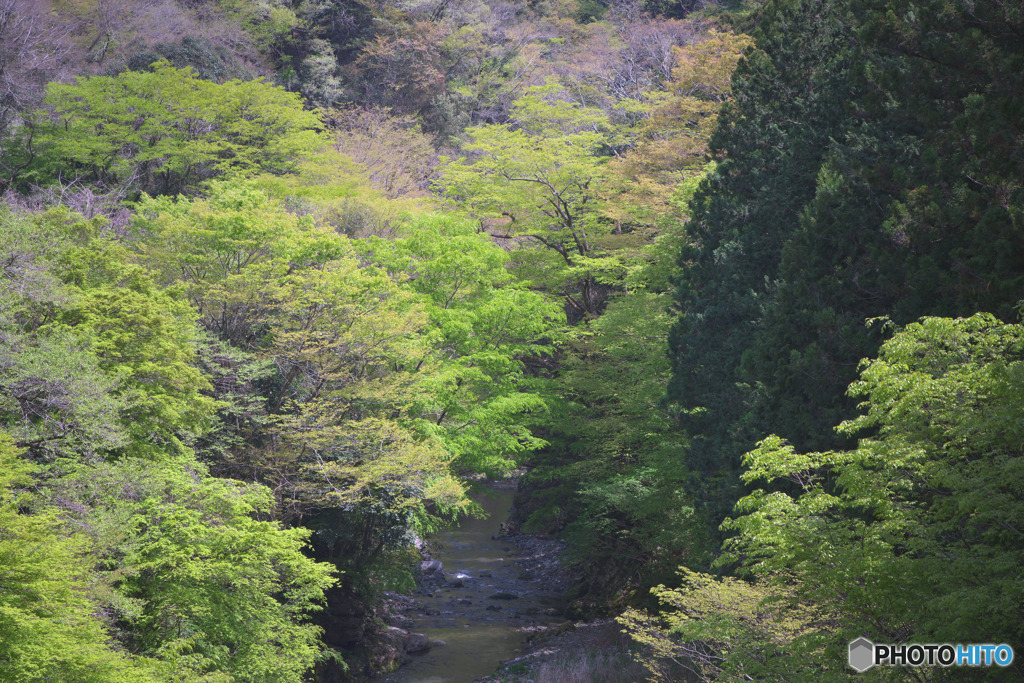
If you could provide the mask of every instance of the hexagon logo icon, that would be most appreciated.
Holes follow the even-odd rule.
[[[874,664],[874,644],[863,636],[849,643],[848,658],[849,666],[859,673],[870,669]]]

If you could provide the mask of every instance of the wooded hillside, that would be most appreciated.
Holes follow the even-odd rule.
[[[653,680],[838,680],[847,678],[846,644],[860,635],[884,643],[1024,643],[1022,369],[1024,364],[1024,10],[1015,3],[932,0],[439,0],[400,2],[369,0],[0,0],[0,679],[16,681],[352,681],[399,663],[380,643],[383,592],[412,587],[416,540],[478,509],[467,494],[482,478],[522,472],[515,527],[566,539],[573,578],[571,616],[617,616]],[[1015,680],[1024,677],[1017,661],[1007,668],[881,668],[885,680]]]

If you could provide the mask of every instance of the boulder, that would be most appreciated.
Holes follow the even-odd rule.
[[[496,600],[512,600],[520,598],[517,594],[507,592],[500,592],[489,596],[489,599]]]
[[[420,562],[420,571],[426,574],[431,574],[435,572],[440,572],[443,568],[443,564],[437,560],[425,560]]]
[[[405,651],[411,654],[428,651],[433,646],[433,642],[426,635],[419,633],[409,633],[405,646]]]

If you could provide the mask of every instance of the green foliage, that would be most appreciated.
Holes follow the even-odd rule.
[[[1013,92],[1019,82],[1020,44],[1000,38],[1020,30],[1021,13],[988,7],[982,14],[936,2],[836,2],[769,2],[763,9],[755,47],[739,65],[733,81],[734,103],[726,108],[711,148],[724,158],[696,195],[677,296],[680,317],[672,336],[673,379],[668,389],[694,439],[686,459],[698,476],[693,486],[713,527],[743,491],[738,478],[740,454],[772,431],[803,449],[829,449],[850,443],[828,428],[848,416],[855,404],[844,393],[861,358],[875,354],[883,338],[878,328],[864,328],[864,319],[887,316],[904,325],[923,315],[969,315],[982,309],[1010,321],[1021,290],[1021,261],[1004,258],[1020,251],[1019,133],[1020,123]]]
[[[130,231],[60,213],[7,221],[0,284],[0,421],[46,470],[39,480],[38,519],[53,511],[82,530],[74,561],[93,607],[120,647],[159,660],[161,676],[205,680],[298,680],[322,649],[307,617],[330,583],[323,567],[299,560],[305,543],[346,573],[332,599],[350,600],[402,583],[408,532],[432,529],[468,506],[460,473],[504,473],[533,456],[536,478],[559,482],[548,502],[576,546],[575,558],[596,594],[645,588],[679,564],[706,565],[706,534],[693,520],[687,465],[676,456],[689,439],[658,401],[668,373],[666,296],[676,249],[693,241],[677,229],[694,184],[677,185],[705,167],[706,141],[744,38],[718,34],[702,41],[698,25],[612,12],[607,23],[595,21],[606,7],[556,0],[508,11],[483,3],[412,5],[225,1],[153,8],[219,21],[231,16],[280,67],[281,81],[316,105],[375,104],[375,109],[324,112],[337,137],[334,150],[325,149],[320,115],[302,110],[299,97],[259,81],[214,83],[260,66],[218,47],[239,38],[229,25],[219,40],[134,37],[133,2],[60,1],[54,7],[85,20],[77,33],[97,62],[131,49],[102,75],[50,85],[42,140],[21,132],[15,165],[46,152],[19,177],[76,205],[68,181],[137,201]],[[433,176],[436,153],[423,130],[450,144],[471,119],[469,158],[447,163],[440,186],[480,223],[435,216],[398,219],[401,209],[419,206]],[[311,534],[258,520],[304,524]],[[580,325],[573,336],[564,331],[565,314]],[[547,295],[565,297],[564,313]]]
[[[184,441],[204,431],[216,404],[201,393],[209,384],[193,366],[194,318],[191,308],[174,292],[161,291],[139,266],[123,265],[128,251],[103,240],[89,239],[79,249],[69,250],[66,264],[78,281],[68,282],[68,290],[73,302],[54,321],[51,329],[78,337],[99,361],[99,366],[107,375],[118,379],[118,386],[112,396],[125,398],[124,420],[132,452],[182,451]],[[99,281],[91,281],[88,275],[107,269]]]
[[[623,601],[634,591],[668,577],[683,557],[690,566],[705,567],[710,563],[708,536],[693,516],[692,498],[684,488],[689,473],[677,453],[687,445],[687,436],[661,403],[669,373],[666,338],[673,319],[666,305],[675,270],[671,262],[685,236],[678,226],[642,249],[624,282],[631,290],[613,297],[604,312],[564,347],[557,377],[552,386],[552,417],[544,423],[551,446],[532,460],[533,468],[524,480],[536,507],[527,521],[527,529],[549,531],[564,530],[585,601],[595,605],[605,600]],[[676,201],[683,212],[696,181],[678,187]]]
[[[608,12],[608,6],[600,0],[580,0],[575,15],[577,21],[584,24],[599,20]]]
[[[218,84],[197,78],[189,68],[177,69],[162,61],[146,72],[125,72],[116,76],[79,77],[74,84],[50,84],[46,100],[56,120],[39,140],[46,151],[51,169],[70,163],[103,187],[120,189],[125,195],[140,192],[170,194],[194,190],[204,181],[229,171],[251,172],[258,169],[280,173],[293,169],[296,159],[322,145],[317,115],[304,111],[297,96],[257,80]]]
[[[218,0],[218,5],[230,16],[251,36],[258,47],[264,50],[271,48],[275,43],[286,39],[290,31],[298,26],[299,20],[289,3],[279,0]]]
[[[10,215],[0,217],[8,228],[1,245],[10,266],[3,298],[10,306],[2,321],[7,349],[0,377],[11,399],[0,403],[7,428],[37,455],[70,452],[131,453],[148,457],[184,452],[186,444],[204,431],[217,404],[201,393],[210,386],[194,367],[195,315],[179,293],[158,288],[145,269],[131,263],[128,250],[106,233],[103,219],[87,221],[57,208],[33,218]]]
[[[70,332],[38,328],[53,316],[54,308],[68,303],[68,294],[58,275],[56,263],[67,244],[61,232],[41,229],[40,221],[24,215],[3,211],[0,216],[0,257],[6,265],[0,291],[0,342],[3,353],[0,362],[0,414],[3,426],[22,447],[31,447],[34,453],[54,453],[63,451],[94,452],[125,445],[125,429],[120,417],[125,402],[111,396],[117,381],[103,372],[95,355],[87,351],[85,342]]]
[[[686,476],[675,454],[685,445],[685,437],[659,404],[668,375],[665,342],[671,319],[665,309],[665,295],[638,292],[614,298],[603,315],[567,349],[555,387],[559,399],[549,427],[556,457],[541,463],[529,476],[530,481],[553,475],[574,487],[572,493],[557,488],[544,492],[568,510],[570,519],[564,535],[572,542],[571,555],[587,589],[597,597],[631,590],[672,569],[683,555],[695,565],[704,564],[701,538],[694,536],[688,495],[681,489]],[[533,519],[549,528],[556,523],[541,507]]]
[[[0,431],[0,679],[11,681],[71,680],[96,683],[165,680],[155,662],[141,657],[132,658],[113,647],[102,622],[96,615],[98,605],[88,592],[92,577],[82,559],[91,547],[84,534],[69,534],[56,509],[48,509],[31,514],[24,511],[32,505],[33,499],[30,489],[36,469],[21,457],[10,436]]]
[[[276,515],[314,529],[314,552],[347,572],[341,595],[370,596],[402,579],[394,564],[411,531],[454,517],[469,504],[458,474],[468,471],[508,472],[523,454],[543,443],[522,425],[528,415],[546,408],[526,370],[526,359],[550,353],[563,317],[557,305],[513,280],[506,268],[509,255],[469,224],[433,216],[408,220],[399,238],[353,240],[305,216],[289,214],[258,187],[285,194],[292,188],[318,202],[330,202],[330,192],[347,193],[343,185],[296,187],[263,176],[255,181],[213,182],[209,199],[142,198],[135,224],[135,247],[164,283],[181,289],[198,312],[198,322],[208,335],[203,361],[217,377],[215,395],[223,401],[219,425],[197,445],[217,473],[264,482],[274,490]]]
[[[796,668],[778,669],[775,659],[803,628],[809,615],[783,615],[768,602],[769,592],[763,587],[733,578],[711,576],[680,567],[678,575],[679,588],[655,587],[650,590],[659,602],[662,613],[655,615],[629,608],[617,620],[640,647],[633,655],[649,672],[653,680],[678,680],[681,676],[692,675],[703,681],[772,680],[780,674],[791,676],[797,673]]]
[[[678,268],[675,263],[680,248],[691,240],[679,226],[700,179],[716,167],[700,170],[706,161],[708,136],[729,93],[728,78],[749,38],[721,34],[672,54],[683,62],[673,71],[672,94],[649,94],[649,102],[634,101],[621,109],[648,115],[633,131],[621,126],[606,131],[601,143],[610,146],[633,138],[634,147],[601,167],[593,181],[599,200],[594,205],[605,231],[594,238],[593,258],[578,260],[599,272],[594,278],[602,285],[627,290],[608,297],[607,306],[566,349],[560,361],[552,418],[545,425],[551,446],[533,461],[534,468],[525,479],[536,506],[526,523],[530,530],[561,531],[570,542],[570,556],[580,580],[577,607],[598,609],[604,600],[619,604],[635,597],[635,591],[669,578],[681,559],[698,568],[710,564],[708,535],[693,515],[692,496],[685,486],[690,473],[677,454],[688,446],[688,437],[660,403],[669,377],[666,339],[673,319],[664,307]],[[572,105],[532,99],[528,103],[537,130],[573,130]],[[578,125],[593,137],[592,129],[613,124],[598,113]],[[603,161],[595,155],[588,161],[595,165]]]
[[[758,331],[757,322],[771,301],[783,248],[805,203],[814,195],[814,174],[831,139],[844,119],[842,104],[849,92],[841,71],[849,26],[844,4],[813,0],[806,2],[773,2],[765,6],[754,49],[747,52],[733,75],[732,88],[735,99],[724,107],[710,150],[720,160],[714,173],[703,181],[694,198],[688,236],[677,263],[682,267],[676,295],[679,316],[668,343],[674,371],[667,390],[693,440],[685,458],[695,477],[691,487],[713,530],[740,495],[738,476],[741,454],[763,433],[746,411],[759,387],[740,384],[739,366]]]
[[[172,66],[179,69],[191,68],[197,78],[220,83],[233,79],[246,80],[253,78],[253,74],[240,61],[236,55],[232,55],[224,46],[215,44],[203,36],[184,35],[178,42],[164,42],[154,45],[149,49],[132,55],[125,60],[126,70],[140,72],[151,70],[154,64],[162,64],[165,60]]]
[[[512,114],[514,123],[471,128],[468,133],[472,141],[465,150],[476,153],[471,163],[464,157],[445,165],[439,185],[449,197],[460,199],[473,215],[484,223],[495,238],[538,246],[524,253],[523,277],[563,294],[575,317],[598,314],[603,302],[597,279],[613,279],[622,266],[605,252],[601,239],[612,230],[601,222],[595,210],[597,186],[605,172],[597,153],[612,142],[612,127],[605,113],[563,100],[557,83],[531,88],[515,104]]]
[[[293,253],[305,266],[340,252],[342,242],[326,230],[316,228],[310,217],[297,217],[284,211],[279,202],[272,201],[250,181],[211,182],[210,199],[176,200],[169,197],[144,197],[140,200],[135,225],[142,238],[138,245],[147,263],[159,273],[163,284],[181,283],[194,307],[200,314],[199,322],[212,334],[236,347],[252,349],[258,341],[253,330],[267,307],[258,307],[260,298],[255,291],[263,282],[254,276],[254,269],[273,269],[268,265],[276,259],[279,265],[289,262]]]
[[[526,480],[534,508],[526,522],[528,530],[563,531],[571,542],[573,560],[591,604],[614,595],[618,598],[672,570],[682,555],[695,565],[707,565],[705,534],[691,520],[690,497],[682,485],[688,475],[676,455],[687,439],[659,404],[668,376],[664,342],[671,319],[664,311],[676,250],[688,238],[675,228],[686,213],[692,182],[676,190],[686,170],[692,175],[705,161],[706,142],[720,105],[729,93],[728,76],[748,39],[721,34],[668,57],[687,56],[670,87],[676,93],[636,93],[637,100],[621,101],[612,114],[584,103],[603,101],[583,75],[568,88],[549,79],[547,85],[529,88],[512,106],[509,123],[469,129],[471,156],[444,165],[439,185],[480,221],[482,229],[511,246],[515,275],[566,299],[569,320],[589,319],[587,327],[564,350],[550,400],[552,415],[542,423],[548,447],[530,459],[533,468]],[[660,29],[638,21],[630,30],[652,37]],[[592,32],[577,31],[576,39],[602,35],[597,25]],[[581,60],[600,59],[581,48]],[[604,49],[596,38],[587,47]]]
[[[298,528],[283,530],[277,522],[256,520],[272,511],[273,497],[266,487],[210,477],[202,466],[188,458],[154,464],[128,457],[116,463],[72,466],[55,488],[62,505],[82,511],[74,515],[90,532],[100,562],[116,568],[104,577],[113,590],[107,599],[118,613],[123,638],[130,649],[167,662],[178,676],[221,674],[205,680],[299,681],[320,655],[320,629],[308,623],[308,613],[319,609],[326,589],[334,583],[332,566],[311,560],[302,553],[311,532]]]
[[[322,567],[301,559],[305,543],[346,573],[334,599],[371,595],[403,581],[409,530],[427,531],[467,508],[461,474],[532,465],[533,529],[565,532],[584,601],[643,602],[642,589],[660,581],[661,617],[630,611],[625,619],[661,662],[673,657],[701,678],[840,678],[844,638],[865,633],[881,639],[1020,640],[1019,532],[1020,330],[991,318],[927,320],[896,335],[856,383],[868,414],[830,432],[856,405],[844,392],[861,358],[875,355],[887,329],[862,320],[887,316],[900,326],[925,315],[966,315],[982,309],[1010,321],[1021,296],[1021,17],[1015,4],[901,0],[731,2],[720,25],[747,26],[757,41],[596,1],[550,0],[508,10],[493,3],[394,4],[225,0],[195,4],[59,0],[47,19],[20,0],[0,10],[2,186],[38,191],[94,215],[94,190],[138,200],[131,232],[63,212],[0,216],[0,427],[39,469],[7,483],[0,506],[0,569],[28,564],[47,584],[0,594],[0,652],[17,679],[53,677],[299,680],[322,649],[307,619],[331,582]],[[755,585],[688,572],[711,564],[717,525],[746,490],[725,560],[761,574]],[[436,187],[477,221],[401,214],[428,204],[438,144],[454,144],[469,121],[468,144],[443,166]],[[259,70],[225,16],[243,27],[308,106],[366,107],[311,113],[296,95],[258,81],[209,83]],[[99,64],[127,49],[103,75],[52,83],[41,111],[42,86],[66,62],[74,39]],[[697,9],[694,2],[647,2],[646,7],[678,17]],[[138,25],[163,10],[168,34],[139,35]],[[226,31],[176,38],[200,16]],[[0,444],[4,465],[19,473],[25,460]],[[564,298],[570,333],[550,293]],[[311,534],[258,520],[305,524]]]
[[[796,641],[794,652],[826,670],[841,672],[845,643],[861,634],[880,641],[941,642],[1019,642],[1022,635],[1018,616],[1024,591],[1020,576],[1022,507],[1021,498],[1024,350],[1024,329],[980,313],[968,319],[927,318],[904,329],[883,345],[878,359],[866,362],[850,393],[864,398],[865,414],[840,426],[843,433],[866,433],[855,450],[800,454],[773,435],[745,457],[747,482],[788,482],[788,493],[758,489],[742,500],[737,510],[744,514],[726,524],[739,535],[729,541],[726,561],[736,560],[775,586],[797,586],[797,592],[785,605],[807,604],[830,617]]]
[[[99,218],[89,221],[57,209],[35,216],[3,213],[1,247],[3,258],[0,383],[5,388],[0,413],[4,426],[33,459],[52,463],[32,481],[26,475],[32,472],[3,442],[3,472],[9,472],[1,502],[0,563],[13,579],[2,581],[0,631],[13,629],[22,635],[5,638],[0,667],[13,667],[12,680],[46,680],[57,668],[75,680],[300,680],[320,655],[319,629],[307,623],[306,613],[316,609],[333,580],[330,566],[315,563],[302,554],[310,532],[256,519],[274,514],[270,490],[213,478],[194,460],[190,446],[211,427],[215,410],[245,402],[220,403],[207,395],[213,387],[198,370],[196,316],[181,287],[162,289]],[[140,658],[130,659],[108,644],[108,631]],[[8,488],[33,483],[39,495],[32,497]],[[6,600],[8,590],[23,598]]]
[[[565,317],[556,304],[513,279],[506,268],[510,255],[466,221],[434,215],[418,217],[404,225],[401,237],[391,241],[369,240],[360,247],[371,258],[402,278],[408,277],[408,287],[422,297],[428,324],[423,337],[431,353],[417,364],[419,396],[408,409],[417,419],[418,429],[439,438],[458,469],[502,475],[515,467],[520,456],[545,444],[525,427],[523,416],[548,410],[538,391],[539,382],[526,374],[526,359],[551,355]]]
[[[1019,135],[1010,147],[995,141],[1021,126],[1020,116],[1005,116],[1020,74],[1021,47],[1003,42],[1001,30],[1019,30],[1023,16],[994,8],[977,15],[965,9],[950,10],[940,3],[923,2],[908,14],[904,3],[866,3],[856,23],[860,50],[850,50],[846,78],[854,88],[857,125],[835,139],[815,176],[816,189],[783,253],[775,302],[763,317],[762,330],[742,364],[743,380],[762,387],[752,409],[759,422],[804,448],[819,449],[832,445],[812,434],[848,415],[851,402],[842,399],[841,389],[852,380],[856,361],[874,353],[881,339],[877,331],[863,328],[862,320],[885,315],[904,325],[923,315],[970,315],[980,309],[1013,321],[1024,278],[1020,263],[1004,258],[1022,248],[1019,228],[1024,211],[1020,191]],[[822,378],[815,386],[795,379],[807,375]],[[987,178],[980,185],[966,178]]]
[[[378,268],[360,262],[350,240],[305,218],[290,215],[249,182],[214,183],[210,200],[179,201],[143,198],[138,228],[146,234],[139,248],[169,282],[181,282],[201,314],[199,322],[210,334],[274,369],[263,381],[267,420],[255,442],[222,466],[253,472],[276,489],[280,505],[297,513],[367,502],[380,494],[387,507],[403,511],[427,498],[458,504],[463,492],[448,473],[446,459],[429,435],[418,435],[398,421],[411,398],[405,366],[422,360],[419,335],[425,317],[416,297]]]
[[[317,222],[331,226],[338,232],[351,237],[392,236],[406,213],[420,209],[422,203],[417,192],[404,182],[401,169],[392,176],[391,169],[385,169],[384,174],[390,177],[383,183],[379,183],[381,167],[373,162],[389,155],[388,143],[377,139],[362,139],[357,144],[364,154],[353,154],[342,144],[340,135],[336,149],[325,149],[309,155],[297,164],[296,172],[286,175],[262,174],[254,178],[254,185],[282,204],[291,213],[312,218]],[[409,150],[409,154],[397,163],[403,164],[415,158],[416,150]],[[396,189],[405,196],[393,196]],[[395,156],[383,164],[396,161]]]

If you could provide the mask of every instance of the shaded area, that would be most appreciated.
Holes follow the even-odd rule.
[[[509,541],[498,536],[511,508],[515,482],[497,482],[494,486],[476,493],[473,498],[491,515],[486,519],[466,519],[457,527],[438,534],[430,540],[432,559],[442,562],[443,569],[425,572],[423,586],[416,596],[419,605],[406,614],[412,621],[411,630],[421,632],[431,639],[444,641],[424,654],[415,655],[410,663],[379,680],[389,683],[465,683],[492,673],[502,661],[517,653],[531,633],[563,621],[558,615],[564,603],[564,592],[560,586],[547,584],[513,563],[519,553]]]

